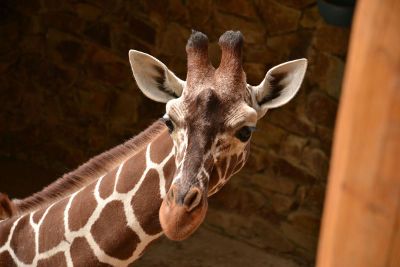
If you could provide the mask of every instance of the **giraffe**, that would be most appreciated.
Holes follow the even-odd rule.
[[[166,103],[166,114],[140,134],[123,144],[95,157],[34,195],[7,205],[15,208],[0,223],[0,266],[129,266],[140,257],[149,245],[163,235],[172,240],[183,240],[192,234],[204,220],[208,205],[207,198],[220,190],[230,177],[241,169],[248,158],[252,133],[255,129],[257,121],[265,115],[268,109],[282,106],[295,96],[301,85],[307,66],[306,59],[293,60],[274,67],[268,71],[263,81],[257,86],[248,85],[242,66],[242,55],[243,37],[239,31],[228,31],[221,35],[219,42],[222,52],[220,65],[215,69],[208,60],[208,37],[201,32],[193,31],[186,44],[187,60],[187,74],[186,81],[181,80],[161,62],[152,56],[135,50],[129,50],[129,57],[133,74],[139,89],[147,96],[156,101]]]
[[[17,212],[17,208],[14,202],[12,202],[6,194],[0,193],[0,221],[7,218],[14,216]]]

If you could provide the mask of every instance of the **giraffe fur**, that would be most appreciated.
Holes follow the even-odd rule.
[[[221,36],[219,42],[222,52],[220,67],[214,68],[208,58],[208,39],[205,34],[193,31],[186,47],[188,63],[188,73],[185,81],[181,80],[159,60],[142,52],[131,50],[129,56],[133,74],[140,90],[151,99],[166,103],[166,112],[163,118],[131,141],[96,157],[39,192],[25,199],[12,202],[5,200],[3,207],[9,210],[0,222],[0,266],[129,266],[137,260],[151,243],[164,235],[173,240],[183,240],[192,234],[203,222],[208,206],[208,197],[218,192],[244,165],[249,155],[251,136],[258,120],[264,116],[269,109],[281,106],[293,98],[299,89],[307,66],[306,59],[293,60],[279,65],[268,71],[264,80],[257,86],[248,85],[242,66],[242,49],[244,38],[240,32],[228,31]]]

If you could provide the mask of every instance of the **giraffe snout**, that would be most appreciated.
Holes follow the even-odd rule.
[[[160,224],[161,224],[164,234],[171,240],[181,240],[185,239],[195,231],[204,220],[208,205],[205,191],[196,186],[192,186],[188,189],[180,186],[181,185],[172,185],[169,190],[160,208],[159,213]]]
[[[185,192],[180,192],[179,188],[175,186],[172,186],[169,191],[167,195],[167,200],[169,205],[173,205],[176,204],[181,205],[185,208],[187,212],[190,212],[194,210],[201,203],[203,194],[201,190],[197,187],[192,187],[188,190]]]

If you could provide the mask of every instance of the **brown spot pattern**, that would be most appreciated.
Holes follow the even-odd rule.
[[[39,252],[43,252],[48,250],[54,247],[60,243],[64,238],[64,223],[63,218],[64,214],[64,210],[69,199],[62,200],[54,205],[48,212],[41,225],[39,229]]]
[[[8,251],[6,251],[0,254],[0,266],[15,267],[17,267],[17,265],[12,258]]]
[[[26,198],[18,204],[18,208],[22,211],[33,211],[38,208],[51,202],[55,202],[61,197],[68,197],[69,194],[76,189],[76,185],[83,184],[87,184],[97,179],[106,172],[108,172],[114,168],[116,162],[122,161],[134,153],[140,153],[146,144],[159,137],[160,133],[165,132],[166,128],[165,124],[160,120],[158,120],[142,132],[126,142],[111,149],[93,158],[73,171],[66,174],[56,182],[51,184],[41,191]]]
[[[142,184],[138,191],[132,199],[131,203],[133,207],[135,213],[141,226],[146,233],[150,235],[153,235],[161,232],[161,227],[159,221],[159,209],[161,205],[162,200],[160,195],[159,182],[159,176],[156,170],[151,169],[147,174]],[[151,196],[151,199],[145,198],[142,196]]]
[[[117,184],[116,190],[121,193],[126,193],[133,189],[142,175],[146,167],[146,164],[145,153],[139,153],[127,161],[124,165],[122,171],[121,171],[119,180]]]
[[[135,232],[127,226],[127,224],[122,203],[118,201],[112,201],[106,205],[102,211],[98,219],[91,228],[91,232],[95,240],[102,250],[111,256],[120,259],[126,259],[130,257],[136,248],[137,245],[140,240]]]
[[[116,168],[116,169],[107,174],[102,180],[99,186],[99,194],[101,198],[105,199],[111,195],[113,193],[115,181],[117,181],[115,179],[118,168]]]
[[[15,220],[16,219],[11,219],[6,221],[0,222],[0,229],[1,227],[0,236],[0,247],[3,246],[6,242],[8,238],[12,225]]]
[[[217,167],[221,170],[220,171],[222,177],[219,177],[219,179],[222,179],[224,177],[228,166],[227,165],[227,159],[224,157],[220,162]]]
[[[35,254],[34,231],[31,226],[29,222],[29,217],[30,216],[26,215],[20,219],[15,229],[12,237],[10,246],[12,248],[19,260],[23,262],[28,264],[32,263]]]
[[[60,252],[56,254],[49,258],[43,259],[38,261],[37,267],[56,267],[54,266],[61,267],[66,267],[67,265],[65,256],[63,252]]]
[[[110,265],[103,263],[99,262],[99,261],[94,254],[89,245],[86,239],[82,237],[80,237],[75,239],[71,245],[70,251],[72,259],[73,265],[76,266],[90,266],[103,267],[110,266]]]
[[[70,230],[74,231],[78,230],[85,225],[95,209],[97,205],[97,202],[95,198],[93,193],[95,186],[94,182],[93,184],[87,187],[76,195],[71,204],[71,207],[69,211],[69,217],[68,222]]]
[[[176,170],[175,157],[172,156],[166,163],[163,169],[164,175],[166,182],[165,186],[166,192],[168,191],[172,183],[174,176]]]
[[[167,136],[168,134],[167,132],[162,134],[161,138],[157,138],[151,145],[150,150],[150,157],[153,162],[159,164],[168,156],[171,151],[173,147],[173,143],[171,138]]]
[[[209,188],[209,191],[212,191],[214,187],[218,184],[220,178],[218,174],[217,168],[220,168],[217,166],[215,166],[210,176],[208,188]]]
[[[227,170],[225,178],[228,179],[233,173],[236,168],[238,161],[238,157],[236,155],[232,155],[234,156],[231,156],[230,162]]]
[[[33,218],[33,220],[36,224],[39,223],[39,222],[43,215],[46,209],[45,207],[42,208],[34,212],[33,216],[32,220]]]

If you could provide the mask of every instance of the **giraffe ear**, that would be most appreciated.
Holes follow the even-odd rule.
[[[283,63],[272,68],[268,71],[263,81],[257,86],[249,86],[253,95],[254,103],[253,104],[258,113],[258,117],[260,118],[265,115],[265,114],[268,109],[280,107],[290,101],[295,96],[301,85],[307,68],[307,60],[303,58]]]
[[[149,98],[158,102],[165,103],[172,99],[177,98],[181,95],[186,82],[180,79],[161,62],[157,59],[145,53],[134,50],[129,50],[129,58],[134,77],[140,90]]]

